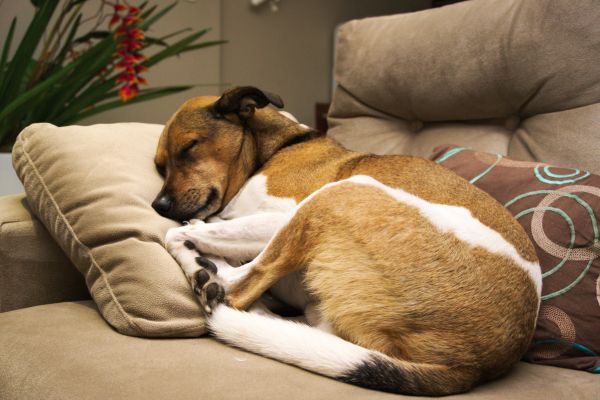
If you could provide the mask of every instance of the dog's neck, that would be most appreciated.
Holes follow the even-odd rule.
[[[246,122],[244,139],[237,160],[231,167],[229,174],[230,180],[222,203],[222,207],[226,206],[248,179],[253,175],[275,154],[282,149],[317,137],[319,134],[315,131],[290,119],[271,109],[259,110],[259,117]]]
[[[265,111],[269,117],[255,118],[248,122],[247,127],[251,132],[256,144],[256,167],[252,174],[261,167],[277,152],[283,148],[297,143],[311,139],[317,136],[317,132],[304,125],[302,125],[270,109]]]

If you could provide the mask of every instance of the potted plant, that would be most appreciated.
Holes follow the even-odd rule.
[[[68,125],[95,114],[126,105],[153,99],[190,89],[193,85],[142,88],[146,83],[143,72],[165,59],[186,52],[223,43],[223,41],[199,41],[209,29],[192,32],[187,28],[159,37],[150,37],[145,33],[148,29],[176,6],[176,2],[161,9],[148,0],[134,6],[133,1],[115,0],[31,0],[35,13],[22,39],[10,57],[17,20],[13,19],[0,51],[0,175],[11,171],[9,153],[19,132],[33,122],[48,122],[58,125]],[[93,17],[84,19],[81,8],[90,1],[98,5],[98,12]]]

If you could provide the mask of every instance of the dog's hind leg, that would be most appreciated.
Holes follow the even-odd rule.
[[[311,219],[309,215],[313,210],[309,207],[303,207],[304,202],[289,214],[290,219],[274,236],[263,251],[252,261],[234,270],[224,278],[226,282],[226,300],[232,307],[245,310],[267,290],[282,278],[292,273],[304,270],[311,255],[311,249],[315,248],[318,237],[311,226]]]
[[[274,236],[263,251],[252,261],[236,268],[217,268],[217,272],[212,272],[210,268],[198,273],[196,282],[192,284],[206,312],[210,314],[215,305],[223,299],[222,293],[229,294],[228,302],[234,307],[246,309],[259,299],[262,294],[281,278],[288,274],[303,268],[303,262],[302,249],[306,246],[304,228],[299,225],[305,220],[296,213],[280,214],[285,220],[289,220],[287,224],[280,222],[283,226]],[[187,241],[188,245],[193,245],[193,241]],[[216,288],[215,284],[221,286]],[[229,243],[223,246],[228,247]]]

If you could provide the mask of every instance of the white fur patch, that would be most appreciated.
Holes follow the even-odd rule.
[[[295,116],[289,112],[281,110],[282,111],[278,111],[280,114],[289,119],[293,121],[294,122],[298,123],[299,122]]]
[[[287,212],[293,209],[298,203],[292,198],[285,198],[272,196],[267,193],[267,176],[260,174],[254,176],[248,180],[236,195],[223,210],[218,216],[223,219],[232,219],[259,213],[270,212]]]
[[[212,315],[207,321],[210,330],[220,339],[235,346],[275,359],[291,364],[331,377],[337,377],[353,369],[367,359],[371,351],[346,341],[334,335],[319,330],[304,324],[236,310],[220,304],[213,311]]]
[[[253,259],[262,251],[278,229],[288,222],[286,214],[279,212],[264,212],[237,218],[208,223],[198,223],[174,229],[182,229],[181,235],[186,239],[191,240],[202,253],[220,256],[239,261]]]
[[[542,277],[539,263],[529,262],[519,255],[514,246],[507,241],[496,231],[485,225],[473,216],[469,210],[463,207],[432,203],[402,190],[389,187],[371,177],[363,175],[357,175],[344,180],[327,184],[309,197],[311,197],[319,192],[335,185],[347,182],[372,186],[380,189],[399,201],[415,207],[429,220],[431,224],[443,232],[451,232],[459,239],[474,246],[479,246],[494,254],[500,254],[509,258],[528,273],[535,286],[538,296],[541,296]],[[306,198],[297,208],[301,207],[304,202],[310,199]]]

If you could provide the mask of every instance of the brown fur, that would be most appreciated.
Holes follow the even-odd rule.
[[[468,380],[461,380],[460,385],[470,386],[479,381],[489,380],[506,372],[525,352],[532,336],[537,314],[537,295],[528,274],[508,258],[493,254],[482,248],[472,248],[451,234],[439,232],[416,208],[400,203],[378,189],[354,184],[346,184],[328,190],[309,201],[277,235],[249,276],[230,291],[230,303],[237,308],[246,308],[284,274],[304,269],[307,288],[319,300],[320,310],[337,335],[351,342],[401,360],[463,370]],[[371,209],[374,203],[383,212],[364,212]]]
[[[294,271],[305,270],[307,289],[318,298],[325,319],[331,322],[336,334],[349,341],[392,357],[398,365],[432,383],[431,391],[417,388],[414,393],[445,394],[467,390],[475,383],[501,375],[523,355],[533,334],[538,301],[534,286],[527,273],[507,258],[464,243],[451,234],[439,232],[417,209],[397,201],[378,189],[356,184],[344,184],[321,193],[308,202],[276,236],[249,275],[230,291],[228,301],[233,307],[246,308],[279,279]],[[533,247],[522,228],[498,202],[463,179],[428,160],[403,156],[379,156],[349,151],[327,138],[319,138],[284,147],[294,137],[310,135],[310,131],[296,124],[270,109],[257,110],[251,119],[241,121],[236,115],[228,115],[225,120],[204,120],[215,99],[197,99],[186,103],[165,127],[156,158],[157,167],[166,169],[165,190],[177,196],[194,188],[219,187],[219,208],[210,208],[211,214],[223,207],[256,170],[267,176],[268,193],[274,196],[295,198],[298,202],[327,183],[360,174],[368,175],[391,187],[400,188],[428,201],[465,207],[484,224],[500,233],[528,261],[537,261]],[[190,138],[199,137],[206,146],[198,146],[184,164],[174,156]],[[181,214],[185,214],[186,206],[178,206]]]

